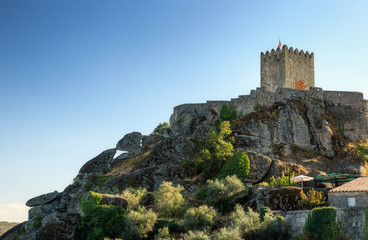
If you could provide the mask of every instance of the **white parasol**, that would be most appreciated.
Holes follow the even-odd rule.
[[[299,175],[299,176],[294,177],[289,180],[291,180],[295,182],[302,182],[301,186],[302,185],[303,188],[303,182],[305,181],[309,181],[313,180],[313,178],[308,176],[303,175]]]

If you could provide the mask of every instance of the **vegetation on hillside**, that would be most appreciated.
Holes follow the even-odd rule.
[[[0,236],[10,229],[19,224],[20,223],[11,222],[7,222],[1,221],[0,224]]]

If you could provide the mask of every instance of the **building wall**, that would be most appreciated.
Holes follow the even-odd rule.
[[[261,54],[261,87],[263,87],[270,91],[274,92],[277,88],[286,87],[285,82],[286,75],[285,70],[285,56],[286,52],[279,49],[276,50],[272,49],[271,53],[267,51],[264,55],[263,51]]]
[[[314,80],[314,53],[309,54],[307,50],[306,54],[302,49],[300,52],[296,49],[294,52],[292,47],[290,48],[286,55],[285,64],[286,73],[286,77],[285,82],[286,82],[286,86],[291,88],[307,90],[311,87],[315,87]]]
[[[347,207],[348,207],[348,198],[352,197],[356,198],[355,205],[358,207],[364,207],[368,206],[368,193],[366,192],[335,192],[337,193],[331,192],[333,193],[328,193],[328,199],[329,203],[333,206],[342,208]]]

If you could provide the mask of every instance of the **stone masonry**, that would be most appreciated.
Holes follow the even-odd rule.
[[[364,230],[366,222],[365,215],[365,207],[349,207],[345,208],[337,208],[336,219],[341,222],[344,230],[348,235],[352,239],[364,239]],[[313,210],[299,210],[297,211],[292,211],[286,212],[285,218],[289,228],[290,239],[295,239],[297,235],[303,232],[304,227],[308,217],[308,214]]]
[[[326,111],[332,115],[333,119],[337,125],[345,130],[345,136],[354,141],[365,140],[368,136],[368,101],[363,98],[363,94],[359,92],[325,91],[321,88],[311,87],[307,90],[294,89],[290,88],[279,88],[272,92],[268,91],[266,87],[262,87],[251,91],[249,95],[242,95],[229,101],[207,101],[206,103],[196,104],[185,104],[174,107],[174,111],[170,119],[171,126],[174,126],[179,115],[183,112],[189,109],[195,110],[197,112],[203,112],[206,110],[214,110],[218,115],[223,104],[229,104],[235,106],[236,110],[244,114],[248,114],[254,112],[258,109],[267,108],[278,102],[295,99],[305,99],[309,98],[317,100],[324,104]]]
[[[275,52],[273,48],[271,52],[261,53],[261,87],[265,87],[268,91],[275,92],[279,88],[289,88],[306,90],[310,87],[314,87],[314,53],[309,54],[309,52],[300,51],[296,48],[294,52],[292,46],[289,50],[285,44],[282,49],[278,48]]]

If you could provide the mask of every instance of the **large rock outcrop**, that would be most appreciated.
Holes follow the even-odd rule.
[[[75,239],[78,223],[82,215],[80,203],[82,196],[90,190],[115,189],[121,191],[129,187],[144,187],[151,191],[156,190],[163,181],[169,181],[184,186],[186,195],[200,188],[201,178],[190,179],[182,161],[192,159],[198,150],[198,141],[203,140],[207,132],[218,125],[221,106],[226,103],[234,103],[237,110],[243,112],[244,116],[232,122],[235,151],[247,152],[250,162],[250,172],[248,182],[259,183],[287,171],[314,176],[319,174],[333,172],[362,174],[368,173],[366,165],[357,161],[347,160],[341,156],[340,152],[345,142],[343,136],[339,133],[337,124],[326,109],[321,92],[315,89],[309,93],[293,90],[273,93],[269,96],[262,91],[256,92],[252,96],[240,98],[230,102],[210,102],[203,104],[183,105],[176,107],[170,121],[172,127],[161,136],[143,136],[138,131],[127,134],[117,143],[116,147],[105,151],[89,161],[81,168],[73,183],[60,193],[56,192],[42,195],[28,201],[27,205],[32,207],[29,211],[29,220],[23,224],[24,228],[5,235],[2,239],[12,239],[22,232],[22,239]],[[282,210],[294,210],[301,193],[296,187],[268,193],[268,206]],[[107,196],[105,204],[117,204],[125,206],[124,199]],[[117,150],[126,151],[115,158]],[[264,102],[257,102],[262,98]]]

